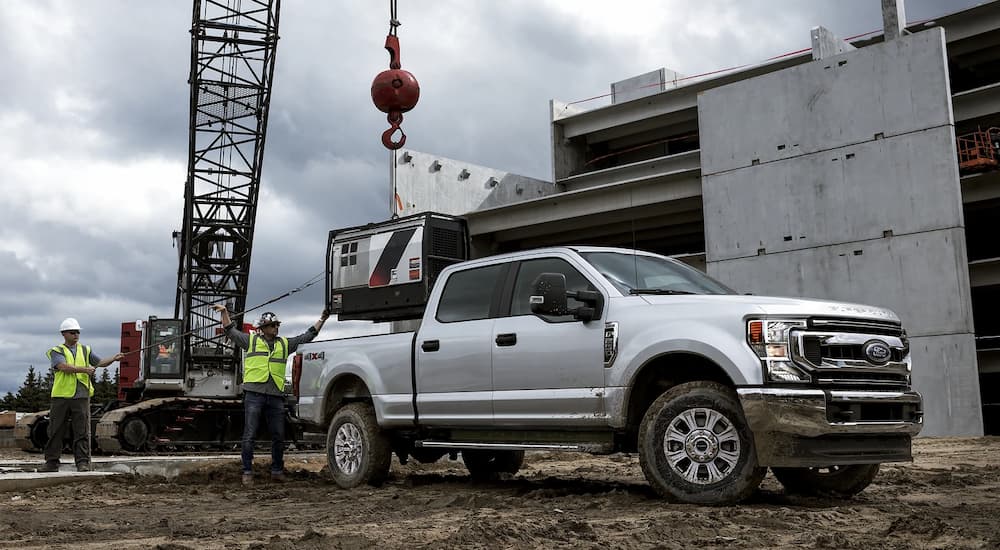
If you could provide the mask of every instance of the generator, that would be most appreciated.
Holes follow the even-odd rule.
[[[326,300],[328,310],[343,320],[395,321],[421,318],[435,280],[446,266],[469,259],[468,229],[464,219],[435,213],[422,213],[416,215],[360,226],[330,231],[328,242]]]

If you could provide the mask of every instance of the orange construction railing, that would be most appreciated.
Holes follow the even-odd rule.
[[[980,130],[957,137],[957,144],[959,165],[960,171],[973,172],[990,170],[1000,168],[1000,128],[992,127],[986,130]]]

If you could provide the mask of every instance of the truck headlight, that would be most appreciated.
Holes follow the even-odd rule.
[[[789,350],[789,335],[792,329],[806,326],[805,320],[770,320],[750,320],[747,325],[747,341],[761,361],[765,381],[791,383],[810,382],[811,376],[791,362]]]

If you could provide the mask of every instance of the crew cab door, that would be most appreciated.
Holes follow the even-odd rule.
[[[588,426],[607,425],[604,402],[603,336],[604,322],[599,318],[584,324],[570,316],[544,317],[531,313],[529,299],[535,278],[542,273],[563,273],[566,277],[568,290],[597,290],[596,286],[566,259],[553,257],[524,260],[518,263],[511,275],[514,284],[508,283],[510,298],[508,315],[500,315],[493,324],[493,404],[495,424],[507,426],[542,426],[556,423],[561,426]],[[584,305],[571,299],[570,307]]]
[[[435,311],[428,311],[417,334],[415,349],[415,386],[418,416],[421,424],[437,426],[483,426],[492,423],[492,338],[495,313],[503,280],[508,269],[508,264],[495,264],[454,272],[445,281]]]

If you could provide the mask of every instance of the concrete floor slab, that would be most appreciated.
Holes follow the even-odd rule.
[[[118,474],[111,472],[94,471],[88,472],[67,471],[43,473],[27,472],[20,472],[0,473],[0,493],[24,491],[49,486],[84,481],[88,481]]]
[[[92,472],[77,472],[72,461],[63,460],[59,472],[38,472],[44,463],[40,456],[38,460],[0,460],[0,492],[22,491],[42,487],[60,484],[92,480],[114,475],[125,474],[174,478],[186,471],[192,470],[209,464],[231,462],[236,467],[241,456],[234,454],[220,455],[163,456],[92,457]]]

